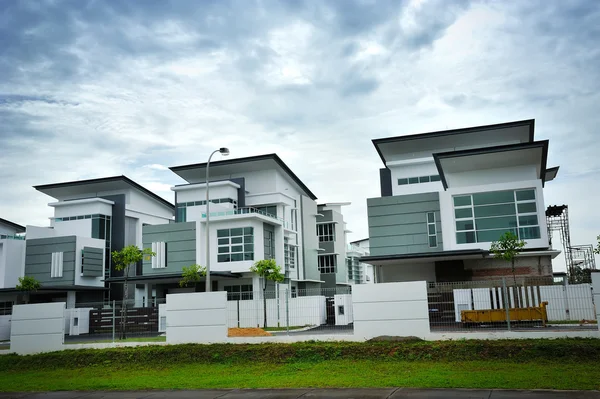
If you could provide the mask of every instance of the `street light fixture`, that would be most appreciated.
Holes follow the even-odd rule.
[[[218,152],[227,157],[230,153],[228,148],[222,147],[217,150],[213,151],[209,157],[206,168],[206,228],[205,232],[206,238],[206,281],[205,292],[211,292],[210,269],[210,240],[209,242],[210,234],[209,226],[210,220],[210,212],[209,189],[209,171],[210,161],[213,155]]]

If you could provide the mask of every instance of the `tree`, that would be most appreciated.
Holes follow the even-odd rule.
[[[179,282],[180,287],[187,287],[193,284],[194,286],[200,281],[202,277],[206,275],[206,267],[201,266],[197,264],[195,264],[188,267],[183,266],[182,271],[182,278]]]
[[[596,248],[594,249],[594,253],[600,255],[600,235],[598,235],[597,238],[598,244]]]
[[[491,245],[490,251],[491,251],[496,259],[502,259],[511,263],[511,268],[513,276],[515,289],[517,289],[517,285],[515,271],[515,258],[520,254],[522,249],[526,246],[526,242],[519,239],[517,235],[510,231],[508,231],[500,237],[498,241],[494,241]],[[517,294],[517,302],[518,300],[518,292]]]
[[[41,288],[41,285],[34,277],[26,276],[24,277],[19,277],[18,279],[19,283],[17,284],[15,288],[20,291],[24,292],[26,296],[25,303],[27,304],[29,301],[29,294],[38,290]]]
[[[284,274],[281,273],[281,267],[277,265],[274,259],[266,259],[264,260],[259,260],[251,267],[250,271],[256,273],[263,278],[263,299],[264,321],[263,325],[266,329],[267,325],[267,318],[266,295],[266,289],[268,281],[278,282],[282,282],[285,278]]]
[[[121,327],[120,338],[125,340],[126,336],[125,327],[126,327],[127,315],[128,285],[128,278],[131,266],[141,261],[145,258],[148,259],[157,254],[149,248],[145,248],[141,250],[136,245],[130,245],[125,247],[121,251],[112,251],[112,258],[115,270],[120,271],[124,271],[124,292],[121,313]]]

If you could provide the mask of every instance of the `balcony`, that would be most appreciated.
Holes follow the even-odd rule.
[[[271,214],[252,207],[245,207],[231,210],[214,212],[210,212],[210,217],[220,217],[237,215],[258,214],[279,221],[285,229],[290,229],[290,222]],[[206,213],[202,213],[202,218],[206,218]]]

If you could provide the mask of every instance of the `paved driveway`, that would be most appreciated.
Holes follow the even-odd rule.
[[[385,389],[292,389],[270,390],[207,390],[185,391],[148,391],[118,392],[60,392],[38,393],[0,393],[0,399],[17,398],[36,399],[40,398],[49,399],[55,398],[76,399],[82,398],[89,399],[97,399],[101,398],[112,399],[120,398],[125,399],[217,399],[266,398],[270,399],[283,398],[290,399],[303,398],[385,399],[389,398],[398,399],[410,398],[421,399],[450,399],[454,398],[483,399],[600,399],[600,391],[550,391],[546,390],[528,391],[494,390],[474,390],[446,389],[432,390],[397,388],[387,388]]]

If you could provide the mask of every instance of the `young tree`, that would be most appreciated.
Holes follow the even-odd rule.
[[[496,259],[502,259],[511,263],[511,268],[513,276],[515,289],[516,289],[518,293],[515,271],[515,258],[520,254],[522,249],[526,246],[526,242],[520,239],[513,232],[509,231],[501,236],[498,241],[494,241],[491,245],[490,251],[491,251]],[[518,294],[517,292],[517,301],[519,301]]]
[[[124,291],[121,314],[121,326],[120,339],[126,339],[126,334],[125,330],[127,319],[127,315],[128,285],[128,279],[131,266],[141,261],[145,258],[148,259],[157,254],[149,248],[140,249],[134,245],[125,246],[121,251],[112,251],[112,258],[115,270],[120,271],[124,271]]]
[[[41,285],[34,277],[27,276],[23,277],[18,278],[19,283],[17,284],[15,288],[25,293],[25,304],[29,303],[29,294],[38,290],[41,288]]]
[[[263,278],[263,296],[264,318],[264,323],[263,325],[266,329],[267,325],[267,318],[266,295],[266,289],[268,281],[278,282],[282,282],[285,277],[281,272],[281,267],[277,265],[274,259],[266,259],[264,260],[259,260],[251,267],[250,271],[256,273]]]
[[[183,266],[182,271],[182,278],[179,282],[180,287],[187,287],[191,285],[196,285],[202,279],[200,278],[206,275],[206,267],[201,266],[197,264],[195,264],[188,267]]]

